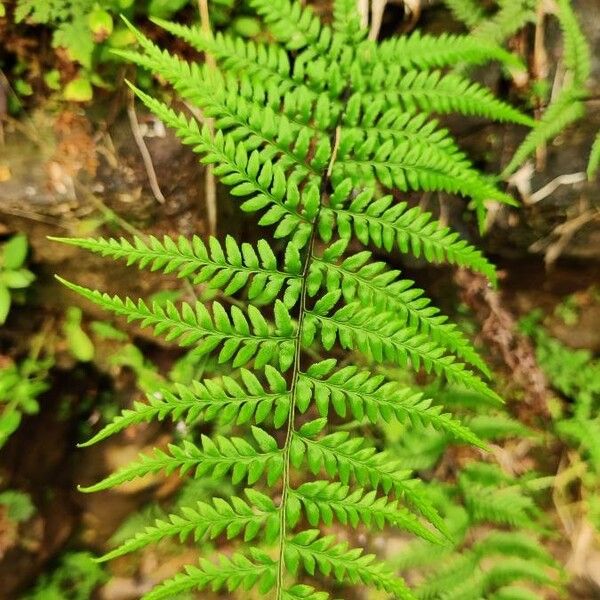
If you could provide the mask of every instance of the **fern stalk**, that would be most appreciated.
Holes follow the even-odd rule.
[[[310,240],[307,246],[302,272],[302,280],[300,293],[298,322],[294,348],[294,356],[291,388],[290,386],[291,402],[283,451],[283,465],[282,496],[279,508],[280,512],[280,527],[276,592],[276,600],[282,600],[284,591],[285,565],[284,561],[287,530],[287,504],[290,488],[290,453],[294,434],[298,384],[301,373],[300,365],[302,350],[302,336],[304,323],[307,312],[306,307],[308,287],[308,277],[313,257],[315,242],[317,238],[319,217],[324,198],[329,182],[335,161],[339,144],[340,130],[337,126],[331,140],[332,154],[321,184],[318,207],[311,228]]]

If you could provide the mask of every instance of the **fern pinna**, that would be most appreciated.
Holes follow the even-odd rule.
[[[376,44],[367,40],[351,0],[335,1],[333,26],[322,25],[309,8],[283,0],[250,0],[278,42],[254,43],[159,20],[158,25],[215,58],[217,68],[186,62],[161,50],[136,30],[140,51],[120,54],[157,74],[214,122],[216,132],[136,89],[139,98],[209,164],[234,197],[243,197],[242,211],[263,213],[258,224],[273,227],[273,240],[255,244],[194,239],[72,239],[67,242],[141,268],[164,271],[221,290],[225,297],[240,293],[243,304],[151,305],[64,283],[91,301],[201,355],[218,351],[218,361],[232,369],[230,374],[152,396],[123,413],[87,443],[94,443],[135,423],[168,418],[193,422],[224,414],[239,427],[239,437],[203,436],[199,444],[188,441],[146,455],[87,490],[103,490],[148,473],[179,471],[197,477],[230,477],[234,484],[248,483],[244,496],[198,504],[152,526],[107,555],[117,556],[169,536],[204,538],[243,537],[237,553],[204,559],[149,592],[148,599],[177,597],[192,589],[257,589],[278,600],[329,598],[314,586],[331,577],[343,594],[344,585],[367,585],[399,598],[414,598],[404,581],[376,557],[321,531],[335,521],[354,527],[397,527],[440,543],[448,533],[438,512],[402,463],[364,438],[334,426],[342,420],[397,420],[429,424],[467,443],[479,444],[479,438],[429,400],[378,373],[376,364],[389,363],[424,371],[497,400],[483,378],[488,370],[466,338],[440,314],[419,288],[365,250],[354,252],[356,244],[422,256],[430,262],[446,262],[473,269],[495,280],[495,270],[478,250],[425,213],[385,191],[440,191],[466,195],[482,216],[486,200],[512,201],[473,166],[431,114],[455,112],[526,123],[530,120],[479,85],[442,70],[455,64],[514,59],[500,48],[459,36],[432,37],[417,35]],[[343,351],[352,351],[356,364],[342,365]]]

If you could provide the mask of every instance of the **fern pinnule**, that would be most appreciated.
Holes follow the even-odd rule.
[[[225,421],[236,430],[227,435],[210,431],[154,450],[84,491],[106,490],[152,473],[177,473],[196,479],[209,478],[247,487],[246,495],[185,506],[141,532],[106,556],[111,558],[169,537],[231,538],[235,553],[201,561],[148,593],[149,599],[174,597],[195,589],[257,590],[274,598],[320,600],[330,597],[303,581],[333,579],[343,595],[347,586],[368,586],[407,600],[415,597],[389,564],[337,540],[325,530],[333,523],[368,529],[394,527],[441,546],[451,534],[428,490],[398,458],[352,428],[338,428],[338,422],[399,422],[406,431],[426,427],[445,438],[483,447],[481,439],[433,400],[377,372],[393,367],[425,372],[497,404],[499,397],[475,371],[490,372],[464,335],[440,313],[416,286],[367,250],[355,251],[353,242],[477,270],[495,283],[496,271],[477,248],[431,217],[385,191],[443,191],[467,196],[483,217],[487,199],[510,202],[510,197],[476,169],[429,113],[462,112],[528,124],[523,115],[464,77],[441,72],[461,60],[475,65],[489,59],[511,62],[509,55],[493,45],[476,46],[471,38],[416,36],[379,46],[367,39],[352,1],[335,0],[333,26],[323,25],[310,9],[284,0],[251,0],[277,42],[255,43],[162,21],[161,27],[215,58],[216,69],[188,63],[165,52],[137,31],[138,49],[120,55],[161,76],[182,98],[214,120],[214,129],[133,87],[138,98],[202,158],[248,213],[261,212],[260,222],[278,242],[239,243],[230,236],[222,243],[214,239],[75,239],[62,241],[142,269],[165,272],[223,292],[224,298],[211,303],[153,304],[121,298],[64,281],[67,286],[95,304],[189,349],[195,355],[215,354],[224,372],[187,385],[163,385],[123,412],[88,441],[95,444],[135,424],[166,419],[186,422],[193,433],[197,422]],[[390,65],[391,53],[405,45],[413,55],[396,68]],[[344,354],[362,365],[344,364]]]

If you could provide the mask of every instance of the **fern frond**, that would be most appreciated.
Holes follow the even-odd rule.
[[[459,64],[479,65],[491,61],[498,61],[511,67],[523,67],[520,59],[500,46],[483,39],[478,39],[470,35],[459,35],[446,33],[436,36],[421,33],[418,29],[409,35],[387,39],[376,45],[371,46],[363,53],[358,53],[358,58],[369,64],[373,61],[397,66],[405,70],[416,69],[438,69]],[[481,12],[480,7],[472,8],[465,12],[472,20],[473,25],[478,22],[477,15]]]
[[[242,211],[255,212],[271,205],[258,223],[262,225],[279,224],[274,233],[274,237],[286,237],[295,232],[293,241],[301,249],[309,240],[311,229],[309,219],[314,216],[318,208],[318,188],[311,186],[300,195],[297,183],[293,178],[287,181],[284,169],[269,160],[262,163],[260,154],[255,150],[248,154],[243,144],[236,144],[232,137],[219,132],[213,137],[208,127],[200,128],[196,121],[176,112],[139,90],[135,90],[139,98],[168,125],[172,127],[185,144],[193,145],[195,151],[205,155],[201,162],[215,165],[214,171],[224,183],[233,186],[231,193],[236,196],[253,196],[241,205]]]
[[[263,159],[280,157],[280,165],[284,170],[292,166],[300,177],[310,176],[318,180],[319,168],[328,163],[328,138],[318,129],[303,125],[296,119],[290,119],[284,114],[278,114],[284,98],[290,102],[291,98],[284,96],[279,86],[266,88],[263,83],[255,84],[244,75],[240,81],[232,77],[222,77],[212,69],[183,61],[161,50],[135,29],[131,27],[146,54],[133,53],[126,51],[124,56],[130,61],[156,72],[172,85],[181,96],[203,110],[204,114],[215,119],[215,126],[222,132],[229,131],[236,143],[244,141],[244,148],[255,149],[263,146],[261,152]],[[324,145],[310,160],[307,155],[313,143]],[[297,102],[311,102],[313,98],[309,97],[296,98]],[[317,124],[322,129],[328,124],[317,120]]]
[[[182,474],[193,471],[193,477],[198,478],[210,473],[214,477],[222,477],[231,471],[232,483],[238,483],[246,479],[250,485],[266,474],[270,486],[280,477],[282,468],[282,456],[275,440],[263,430],[253,427],[252,432],[259,450],[242,438],[217,436],[214,441],[206,435],[201,437],[201,448],[189,441],[184,441],[182,445],[170,444],[167,452],[157,449],[151,454],[141,454],[137,462],[131,463],[96,484],[79,488],[85,492],[93,492],[112,488],[137,478],[161,472],[168,474],[178,471]]]
[[[392,313],[420,332],[430,335],[432,339],[455,353],[489,376],[489,370],[472,346],[455,325],[447,322],[447,317],[441,315],[439,310],[433,306],[422,290],[415,288],[413,281],[399,279],[400,271],[389,270],[384,262],[372,262],[372,253],[365,251],[352,255],[339,262],[347,245],[346,240],[339,240],[324,251],[322,257],[314,257],[308,277],[308,294],[313,297],[323,286],[329,293],[341,289],[345,302],[351,302],[357,298],[365,307],[371,306]]]
[[[340,146],[332,179],[339,181],[348,176],[355,182],[365,183],[377,180],[388,189],[396,188],[402,191],[415,190],[442,191],[469,196],[476,200],[495,200],[514,205],[514,200],[508,195],[500,191],[484,177],[467,168],[443,151],[437,151],[426,140],[394,139],[381,140],[377,133],[364,133],[359,128],[352,131],[342,130],[343,141]]]
[[[314,13],[310,7],[304,7],[299,3],[286,0],[250,0],[250,4],[263,19],[276,39],[284,44],[289,50],[298,50],[309,47],[320,52],[326,52],[330,47],[332,36],[332,31],[328,26],[322,25],[319,19]]]
[[[265,390],[264,386],[250,370],[240,368],[241,384],[231,377],[223,376],[221,380],[215,379],[206,379],[201,382],[195,380],[188,386],[175,383],[174,390],[161,389],[148,396],[148,403],[136,402],[132,409],[126,409],[89,440],[81,444],[80,447],[90,446],[133,425],[154,420],[161,421],[168,417],[174,420],[184,420],[190,424],[201,416],[206,422],[221,416],[231,422],[242,424],[252,420],[257,424],[261,423],[272,414],[274,427],[281,427],[287,418],[290,405],[290,396],[285,379],[273,367],[266,365],[264,371],[269,387],[269,391]]]
[[[483,557],[489,556],[495,553],[512,557],[518,557],[526,560],[539,562],[551,566],[556,567],[557,563],[548,551],[535,539],[525,534],[515,531],[506,532],[502,531],[495,531],[476,543],[473,547],[474,552]]]
[[[431,151],[436,149],[455,161],[456,165],[467,167],[471,164],[466,156],[458,147],[452,138],[448,130],[440,127],[438,121],[429,117],[424,113],[416,111],[409,111],[394,107],[385,109],[385,103],[381,100],[373,102],[367,106],[362,103],[360,94],[354,94],[349,98],[342,118],[344,126],[344,130],[354,136],[359,135],[363,132],[370,134],[376,133],[383,140],[391,139],[406,140],[427,145]]]
[[[469,29],[473,28],[486,18],[486,13],[481,6],[476,0],[444,0],[444,4],[449,8],[455,18],[465,24]]]
[[[447,130],[438,127],[437,121],[431,119],[424,113],[394,109],[383,110],[381,102],[374,102],[361,111],[359,104],[361,95],[354,95],[348,102],[343,121],[349,125],[343,128],[344,148],[350,150],[347,138],[351,140],[357,156],[361,156],[363,161],[369,156],[373,157],[373,166],[385,158],[378,150],[383,145],[392,143],[405,149],[399,152],[395,150],[388,155],[387,163],[395,156],[397,164],[388,168],[389,171],[399,171],[414,172],[425,178],[430,178],[431,185],[444,186],[455,191],[457,186],[466,194],[478,199],[495,199],[501,202],[512,204],[514,200],[507,194],[499,190],[493,182],[475,170],[471,164],[453,142]],[[415,185],[407,175],[406,180],[400,179],[405,187]],[[412,149],[407,157],[406,144]],[[373,173],[378,177],[381,166]],[[365,174],[369,176],[369,171],[365,169]],[[435,180],[436,173],[440,181]]]
[[[205,559],[200,559],[199,566],[186,566],[185,571],[162,583],[144,596],[144,600],[164,600],[181,597],[184,593],[209,588],[215,591],[225,588],[230,592],[240,589],[248,591],[257,586],[260,593],[267,593],[275,586],[276,563],[264,553],[254,548],[250,548],[250,558],[238,551],[230,557],[223,555],[218,555],[216,562]]]
[[[105,238],[51,238],[58,241],[79,247],[104,256],[126,261],[128,266],[137,264],[140,269],[159,270],[166,274],[175,273],[181,278],[188,278],[195,284],[205,284],[212,289],[222,289],[224,294],[232,295],[250,283],[248,290],[248,299],[260,304],[272,303],[284,288],[285,290],[283,301],[291,309],[299,299],[301,263],[298,249],[292,244],[288,245],[283,266],[279,268],[277,259],[266,240],[259,240],[255,247],[248,243],[239,244],[230,236],[226,237],[224,247],[215,237],[209,237],[207,245],[196,235],[190,240],[181,236],[176,241],[166,236],[161,241],[151,235],[146,242],[135,236],[131,242],[125,239]]]
[[[407,600],[416,600],[402,579],[394,575],[393,571],[380,562],[375,562],[375,555],[363,554],[363,550],[358,548],[350,549],[346,543],[336,543],[333,536],[320,537],[320,532],[316,530],[309,530],[298,534],[291,539],[287,547],[285,558],[287,566],[291,572],[296,573],[301,565],[309,574],[314,575],[318,569],[325,576],[333,575],[339,582],[363,583],[393,594],[399,598]]]
[[[492,566],[486,574],[486,584],[496,587],[504,586],[517,581],[525,581],[537,584],[550,584],[552,580],[547,571],[547,567],[536,562],[519,558],[505,558],[500,562]]]
[[[127,318],[128,322],[140,321],[142,327],[152,327],[156,335],[163,335],[167,341],[177,341],[183,347],[195,345],[194,352],[198,355],[207,354],[222,344],[218,359],[220,362],[233,361],[234,366],[243,366],[253,359],[255,366],[259,368],[277,359],[280,368],[284,371],[291,366],[293,355],[294,325],[288,311],[280,300],[275,301],[275,331],[256,308],[250,305],[246,314],[236,306],[231,307],[230,315],[216,300],[212,306],[212,316],[203,303],[197,302],[192,306],[184,302],[179,311],[171,301],[163,305],[155,303],[149,308],[141,298],[136,304],[130,298],[122,299],[85,288],[61,279],[62,283],[88,300],[119,316]]]
[[[484,577],[482,571],[478,568],[474,558],[471,554],[467,553],[463,555],[452,555],[434,566],[434,574],[415,589],[417,596],[422,599],[437,599],[441,597],[447,597],[457,600],[467,598],[475,600],[482,596],[484,585]]]
[[[359,371],[357,367],[349,366],[332,372],[335,362],[331,360],[313,364],[298,380],[298,392],[297,407],[302,412],[306,411],[313,400],[322,417],[327,417],[330,403],[339,417],[346,417],[349,409],[354,419],[361,420],[366,416],[374,424],[381,418],[387,423],[394,417],[401,422],[409,421],[415,426],[423,427],[429,425],[440,431],[447,432],[456,439],[478,446],[484,445],[473,433],[450,415],[442,413],[442,407],[431,405],[431,400],[423,398],[423,393],[415,393],[411,388],[404,388],[380,375],[374,375],[366,371]]]
[[[290,500],[290,512],[298,509],[292,499],[303,506],[308,521],[311,526],[316,527],[322,522],[326,525],[331,525],[334,518],[344,525],[349,525],[356,527],[361,523],[373,528],[383,529],[387,525],[406,530],[420,537],[433,543],[445,543],[442,539],[429,529],[407,509],[399,506],[397,500],[391,501],[385,496],[377,497],[376,491],[367,492],[361,488],[353,490],[348,486],[336,482],[332,483],[325,481],[315,481],[303,484],[292,492]]]
[[[500,588],[499,590],[490,597],[490,600],[540,600],[537,592],[524,587],[511,585]]]
[[[564,55],[565,67],[572,73],[573,77],[572,85],[576,88],[584,89],[591,74],[591,59],[589,46],[573,8],[570,0],[557,0],[558,10],[557,15],[563,36],[564,42]]]
[[[272,501],[257,492],[201,504],[186,505],[113,551],[109,558],[169,536],[241,536],[240,552],[214,562],[207,560],[155,588],[148,598],[179,597],[196,589],[273,591],[274,600],[325,600],[329,595],[299,581],[300,566],[310,575],[332,576],[341,584],[364,584],[400,598],[413,598],[404,581],[373,556],[351,549],[316,530],[333,522],[369,528],[398,527],[434,543],[451,531],[441,514],[450,497],[418,483],[399,458],[346,431],[370,422],[399,420],[406,435],[435,441],[441,452],[450,439],[482,446],[481,439],[432,400],[394,382],[392,366],[410,366],[450,381],[487,404],[499,397],[458,359],[490,372],[465,337],[408,281],[366,252],[348,255],[349,241],[412,253],[428,262],[445,262],[477,270],[495,282],[495,270],[477,249],[420,210],[378,195],[380,186],[406,191],[441,190],[466,196],[482,221],[486,200],[513,202],[490,177],[480,174],[430,113],[460,112],[529,124],[529,119],[465,77],[434,70],[493,59],[513,65],[511,56],[489,43],[477,44],[465,36],[413,37],[380,45],[366,39],[353,0],[335,0],[333,26],[323,25],[310,8],[288,0],[249,0],[266,23],[268,43],[251,42],[162,21],[157,24],[215,60],[214,68],[187,62],[164,51],[135,29],[139,49],[120,52],[122,57],[162,77],[192,109],[197,106],[215,127],[208,127],[134,88],[141,101],[199,155],[247,212],[261,212],[260,225],[269,227],[275,239],[285,240],[280,257],[263,239],[254,245],[225,240],[73,240],[68,243],[143,268],[170,273],[230,294],[242,294],[246,306],[153,304],[114,297],[67,282],[68,287],[100,306],[187,348],[191,357],[217,353],[223,376],[149,391],[147,403],[135,403],[89,440],[93,444],[134,424],[171,418],[192,425],[217,419],[240,426],[239,438],[213,434],[190,438],[149,454],[86,489],[92,491],[118,486],[138,477],[175,472],[253,485],[263,478],[274,491]],[[358,360],[379,363],[383,375],[353,366],[339,367],[329,352],[337,344]],[[464,486],[509,489],[516,483],[484,473],[461,475]],[[326,427],[331,406],[340,420],[357,419],[348,428]],[[307,422],[301,415],[313,409],[323,418]],[[462,586],[472,595],[481,577]],[[309,473],[322,475],[321,482],[306,483]]]
[[[259,533],[261,529],[265,529],[266,541],[274,541],[279,533],[279,518],[277,509],[273,501],[267,496],[249,488],[246,492],[248,501],[235,496],[231,497],[229,502],[219,498],[213,498],[212,504],[200,502],[193,508],[185,507],[180,514],[170,514],[167,520],[157,519],[154,525],[147,527],[117,548],[103,555],[100,560],[105,561],[139,550],[148,545],[157,543],[168,537],[177,537],[181,542],[192,536],[195,542],[204,538],[213,539],[224,533],[228,540],[241,535],[246,542],[253,540]]]
[[[468,490],[466,486],[462,488],[464,493],[467,506],[475,521],[502,524],[524,528],[532,525],[532,516],[535,512],[535,505],[530,497],[526,496],[517,488],[512,487],[500,488],[493,486],[484,486],[470,483]]]
[[[526,438],[532,436],[533,432],[519,421],[506,415],[500,414],[495,415],[483,414],[475,416],[468,421],[469,429],[481,438],[487,440],[493,440],[504,439],[512,437]]]
[[[332,239],[332,229],[335,228],[341,238],[349,240],[355,236],[364,245],[372,244],[389,252],[396,248],[405,253],[411,252],[417,257],[423,256],[429,261],[447,262],[472,269],[486,275],[494,284],[496,280],[495,268],[484,258],[481,252],[469,244],[456,233],[432,219],[432,215],[421,211],[417,207],[409,209],[406,202],[394,203],[392,196],[375,199],[373,190],[369,189],[363,191],[347,204],[353,181],[346,179],[339,183],[330,199],[330,207],[323,207],[319,214],[319,232],[325,243]]]
[[[416,108],[425,112],[445,114],[456,112],[468,116],[480,116],[503,122],[512,122],[530,126],[534,124],[533,120],[510,105],[496,98],[489,89],[455,73],[444,74],[439,71],[403,71],[400,67],[376,65],[367,77],[361,73],[356,75],[353,85],[356,90],[363,93],[363,102],[368,104],[378,99],[384,99],[389,106],[401,106],[409,110]]]
[[[536,0],[501,0],[499,10],[494,14],[483,20],[473,28],[472,34],[476,37],[493,43],[500,44],[512,36],[529,23],[534,23],[536,18]]]
[[[330,600],[330,595],[326,592],[320,592],[307,585],[301,585],[299,584],[283,591],[282,600]]]
[[[391,361],[400,366],[409,366],[418,371],[422,366],[425,371],[445,377],[451,382],[477,391],[500,402],[499,397],[483,382],[467,369],[463,363],[456,362],[455,357],[445,355],[444,349],[424,334],[419,334],[412,328],[408,327],[392,313],[364,307],[355,301],[331,313],[332,306],[339,300],[340,292],[332,292],[323,297],[312,310],[307,313],[306,324],[303,334],[303,342],[308,346],[313,342],[319,330],[322,345],[327,349],[331,349],[337,339],[344,349],[357,349],[377,362]]]
[[[166,31],[186,42],[198,51],[210,54],[224,70],[236,73],[244,73],[249,77],[255,78],[266,85],[273,84],[283,92],[296,88],[298,84],[292,75],[291,64],[287,53],[284,48],[274,44],[262,44],[233,37],[219,32],[213,36],[209,36],[198,26],[188,26],[159,19],[152,19],[156,24]],[[121,56],[127,56],[121,52]]]
[[[588,419],[576,417],[559,421],[556,426],[557,432],[563,437],[578,444],[581,449],[589,456],[592,466],[595,471],[600,473],[600,418]]]
[[[516,151],[508,165],[504,169],[501,175],[505,178],[512,174],[537,147],[553,138],[561,132],[569,125],[582,118],[585,112],[585,107],[581,100],[581,91],[570,88],[564,88],[557,99],[549,106],[537,124],[529,133]]]

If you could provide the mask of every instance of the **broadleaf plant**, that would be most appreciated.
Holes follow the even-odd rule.
[[[358,245],[379,249],[379,254],[410,253],[435,263],[449,263],[484,273],[494,284],[496,271],[477,248],[418,208],[397,199],[392,193],[435,191],[460,194],[471,200],[482,221],[486,200],[513,202],[490,178],[478,172],[431,114],[464,113],[527,124],[531,121],[478,84],[445,70],[457,64],[515,60],[501,48],[463,36],[436,38],[418,35],[377,43],[367,40],[352,0],[336,0],[332,26],[323,25],[310,9],[286,0],[250,0],[275,41],[259,44],[159,20],[160,26],[215,59],[216,67],[185,61],[160,49],[134,28],[140,51],[119,54],[169,82],[183,98],[213,120],[214,130],[136,89],[138,98],[202,157],[248,213],[262,212],[259,224],[270,228],[273,238],[252,244],[228,237],[223,244],[215,239],[71,239],[66,242],[140,268],[165,271],[224,292],[214,303],[150,304],[64,283],[87,299],[201,355],[214,353],[230,374],[153,395],[126,411],[88,442],[93,444],[137,422],[170,419],[194,423],[224,412],[237,428],[234,437],[208,434],[147,453],[86,491],[107,489],[152,472],[186,473],[195,478],[213,477],[246,486],[244,496],[200,504],[158,522],[106,556],[117,556],[169,536],[242,538],[235,553],[204,558],[146,594],[149,599],[178,597],[194,589],[257,590],[279,600],[329,598],[318,586],[368,586],[405,600],[415,597],[401,577],[375,556],[321,531],[337,520],[342,526],[397,527],[442,544],[449,533],[421,483],[393,455],[338,424],[348,420],[424,422],[464,443],[484,445],[474,433],[425,397],[380,374],[378,364],[420,370],[498,402],[500,397],[485,383],[487,368],[472,346],[411,281]],[[238,295],[236,304],[227,307],[227,296]]]

